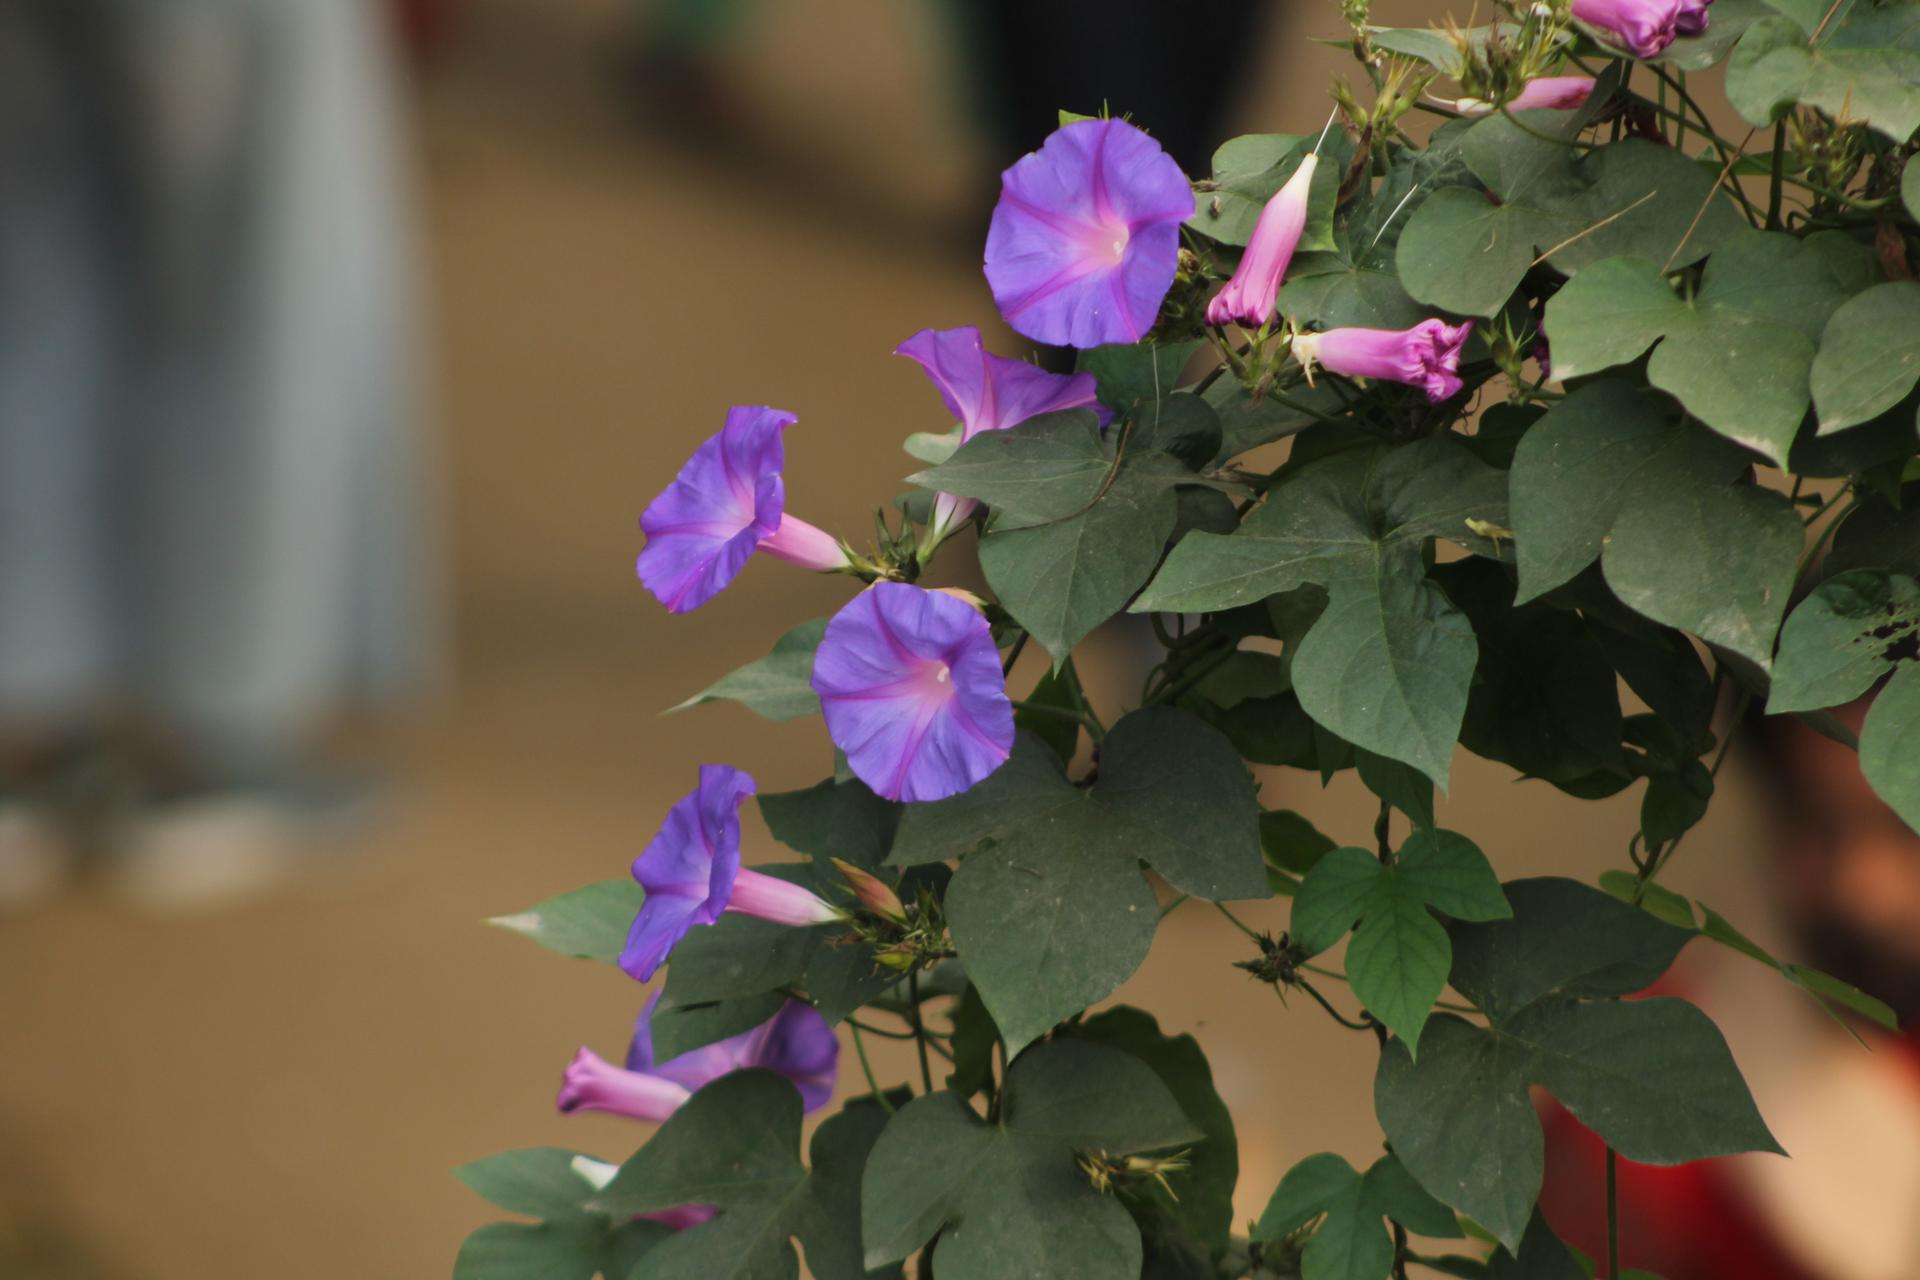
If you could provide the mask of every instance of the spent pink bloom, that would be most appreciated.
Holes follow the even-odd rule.
[[[1680,36],[1695,36],[1703,34],[1708,30],[1710,23],[1709,8],[1713,0],[1682,0],[1676,19],[1676,30]]]
[[[1310,376],[1316,366],[1344,376],[1400,382],[1422,388],[1435,404],[1457,393],[1463,385],[1457,373],[1461,350],[1472,329],[1472,321],[1455,326],[1438,319],[1428,319],[1406,330],[1339,328],[1317,333],[1302,333],[1293,339],[1292,352]]]
[[[1305,226],[1312,180],[1317,166],[1317,153],[1308,153],[1285,184],[1267,202],[1230,281],[1207,305],[1207,323],[1220,327],[1234,320],[1249,328],[1258,328],[1272,316],[1276,297]]]
[[[1516,96],[1503,105],[1510,111],[1545,109],[1570,110],[1585,105],[1596,82],[1587,76],[1556,76],[1552,77],[1538,77],[1528,82]],[[1497,109],[1495,104],[1472,98],[1461,98],[1453,106],[1465,115],[1486,115]]]
[[[1572,0],[1572,16],[1609,43],[1617,45],[1638,58],[1651,58],[1666,49],[1681,31],[1682,11],[1690,7],[1685,0]],[[1695,19],[1705,29],[1704,5]]]

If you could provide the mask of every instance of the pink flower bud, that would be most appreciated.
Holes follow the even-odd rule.
[[[857,901],[871,913],[903,926],[908,923],[905,907],[891,887],[868,871],[837,858],[832,858],[832,863],[853,889]]]
[[[1319,333],[1302,333],[1293,339],[1292,352],[1310,376],[1316,365],[1344,376],[1395,381],[1422,388],[1434,404],[1456,394],[1463,387],[1457,371],[1461,350],[1472,329],[1472,321],[1455,326],[1438,319],[1428,319],[1407,330],[1339,328]]]
[[[1277,294],[1305,226],[1311,184],[1317,165],[1317,154],[1309,153],[1284,185],[1267,201],[1232,279],[1208,304],[1207,321],[1216,326],[1236,321],[1249,328],[1259,328],[1273,313]]]

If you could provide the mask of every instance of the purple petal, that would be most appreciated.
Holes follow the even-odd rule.
[[[985,256],[985,272],[1001,314],[1013,328],[1036,341],[1082,348],[1137,341],[1151,328],[1177,268],[1179,227],[1194,211],[1192,188],[1177,164],[1148,135],[1122,120],[1078,121],[1056,130],[1039,150],[1024,157],[1004,172],[1002,194],[991,221]]]
[[[782,431],[798,421],[793,414],[760,405],[731,408],[723,429],[700,446],[672,483],[647,508],[640,521],[648,540],[637,561],[637,574],[649,590],[673,613],[691,612],[725,588],[750,558],[759,541],[777,531],[784,508]]]
[[[697,789],[675,802],[659,832],[633,864],[632,875],[646,889],[646,897],[632,927],[620,960],[622,968],[641,982],[650,979],[671,950],[694,924],[712,924],[724,909],[740,866],[740,829],[738,808],[756,790],[752,777],[725,765],[702,765]]]
[[[831,739],[847,756],[852,769],[868,786],[887,798],[917,803],[961,793],[997,769],[1010,752],[1013,734],[1012,713],[990,628],[979,612],[951,596],[899,583],[881,582],[851,602],[832,619],[816,655],[812,677]]]
[[[985,350],[979,330],[971,326],[948,330],[923,330],[901,344],[895,352],[920,364],[963,429],[963,439],[970,439],[981,431],[1009,428],[1041,414],[1083,407],[1095,409],[1103,426],[1111,419],[1111,411],[1098,402],[1095,379],[1089,374],[1057,375],[1022,361],[996,356]]]
[[[637,1021],[627,1064],[628,1070],[671,1082],[691,1093],[734,1071],[752,1068],[770,1069],[790,1079],[800,1091],[807,1112],[825,1105],[831,1098],[837,1076],[838,1039],[817,1010],[802,1001],[788,1000],[771,1019],[748,1031],[692,1050],[656,1066],[653,1061],[649,1023],[657,1003],[657,996],[650,1000]]]
[[[769,1068],[790,1079],[800,1091],[805,1111],[813,1111],[829,1103],[837,1080],[838,1038],[820,1013],[808,1003],[790,1000],[774,1018],[760,1028],[760,1042],[747,1065]]]

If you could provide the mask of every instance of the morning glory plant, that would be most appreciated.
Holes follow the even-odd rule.
[[[1607,1237],[1568,1242],[1540,1206],[1545,1140],[1529,1099],[1544,1090],[1594,1133],[1608,1166],[1780,1151],[1718,1029],[1661,979],[1687,947],[1731,947],[1873,1045],[1898,1022],[1878,996],[1774,954],[1666,880],[1756,718],[1793,718],[1851,745],[1890,818],[1920,828],[1920,304],[1919,0],[1817,6],[1726,0],[1507,0],[1479,27],[1390,28],[1343,0],[1313,33],[1354,51],[1332,122],[1224,140],[1205,173],[1185,174],[1126,108],[1076,116],[1005,170],[982,261],[1005,330],[985,334],[936,314],[899,348],[933,383],[906,440],[909,486],[857,547],[786,513],[783,411],[741,406],[644,508],[637,603],[676,626],[765,551],[843,586],[824,618],[771,618],[766,653],[682,705],[732,701],[771,719],[815,721],[816,785],[766,794],[743,769],[765,755],[749,734],[671,808],[630,869],[494,922],[608,970],[611,997],[644,1007],[624,1064],[579,1050],[557,1104],[644,1123],[616,1152],[537,1148],[476,1161],[459,1176],[520,1221],[481,1226],[459,1251],[455,1280],[689,1278],[864,1280],[1384,1280],[1629,1274],[1637,1240],[1607,1181],[1592,1192]],[[1239,952],[1200,982],[1234,983],[1246,1020],[1331,1018],[1369,1047],[1372,1162],[1308,1151],[1271,1187],[1241,1177],[1235,1121],[1206,1064],[1213,1027],[1116,1003],[1170,912],[1207,913]],[[1637,828],[1612,868],[1516,878],[1440,805],[1462,751],[1578,802],[1626,806]],[[1347,772],[1373,803],[1320,831],[1293,798]],[[1239,904],[1282,898],[1284,930],[1254,928]],[[1071,373],[1032,364],[1020,340],[1070,349]],[[1189,43],[1153,55],[1204,62],[1211,46],[1200,15]],[[1320,1102],[1276,1071],[1291,1106]]]

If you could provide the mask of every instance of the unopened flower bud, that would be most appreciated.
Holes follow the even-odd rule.
[[[903,926],[909,921],[903,904],[891,887],[870,872],[836,857],[829,860],[850,886],[859,904],[869,912]]]

